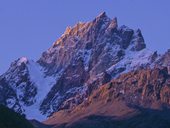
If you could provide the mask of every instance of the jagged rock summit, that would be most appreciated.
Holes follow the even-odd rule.
[[[7,72],[0,76],[0,103],[20,113],[24,113],[28,119],[33,119],[43,120],[57,111],[64,109],[73,108],[81,103],[98,88],[102,85],[119,76],[124,73],[143,68],[152,67],[157,63],[160,64],[162,59],[167,55],[162,56],[147,49],[141,32],[139,29],[135,30],[131,29],[126,26],[118,26],[117,18],[110,19],[104,12],[99,15],[93,21],[84,23],[79,23],[72,27],[68,27],[62,36],[46,51],[42,55],[39,60],[35,62],[24,57],[13,62]],[[168,64],[164,61],[165,66]]]

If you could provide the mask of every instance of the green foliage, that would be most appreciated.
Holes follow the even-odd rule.
[[[12,110],[8,109],[8,108],[1,105],[0,106],[0,128],[33,128],[33,126],[29,123],[30,122],[26,120],[24,116],[21,116],[21,115],[17,113]]]

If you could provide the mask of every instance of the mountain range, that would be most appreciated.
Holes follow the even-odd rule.
[[[36,61],[34,61],[25,57],[22,57],[11,63],[10,67],[5,73],[0,76],[0,103],[20,114],[25,114],[27,119],[36,119],[48,125],[54,125],[54,127],[88,127],[99,126],[108,127],[119,126],[122,120],[126,123],[121,126],[123,127],[131,124],[127,121],[133,121],[135,115],[137,119],[146,118],[148,113],[152,115],[149,118],[154,117],[154,114],[163,116],[167,119],[161,118],[165,123],[165,127],[170,124],[166,114],[166,111],[168,113],[170,101],[170,50],[168,50],[163,54],[159,54],[146,48],[146,45],[140,29],[134,30],[124,25],[122,26],[118,26],[117,18],[109,18],[104,11],[92,21],[84,23],[80,22],[72,27],[67,27],[64,33],[47,51],[43,52],[40,58]],[[93,125],[88,126],[89,122]],[[100,124],[102,120],[104,123]],[[120,120],[116,122],[115,120]]]

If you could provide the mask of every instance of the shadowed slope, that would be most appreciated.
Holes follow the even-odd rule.
[[[22,116],[19,114],[15,112],[14,111],[7,108],[1,105],[0,106],[0,128],[34,128],[30,123],[30,122],[25,119],[24,116]]]
[[[136,114],[131,117],[126,118],[122,119],[114,119],[114,117],[105,116],[101,116],[93,115],[86,117],[74,123],[69,126],[65,127],[66,128],[107,128],[105,127],[110,128],[169,128],[170,126],[170,111],[163,111],[147,109],[141,109],[138,114]]]

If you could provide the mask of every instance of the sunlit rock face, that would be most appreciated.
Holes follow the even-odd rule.
[[[52,89],[48,94],[46,98],[43,102],[40,109],[46,113],[52,113],[52,111],[56,111],[65,108],[73,107],[80,103],[95,89],[99,86],[109,81],[113,78],[124,72],[144,67],[151,63],[151,59],[154,53],[146,49],[143,37],[140,30],[135,30],[131,29],[126,26],[122,26],[118,27],[117,18],[110,19],[104,12],[99,15],[93,21],[85,23],[79,23],[72,27],[68,27],[62,37],[57,40],[53,45],[53,46],[43,53],[41,58],[39,59],[38,63],[46,68],[46,74],[49,75],[54,74],[58,72],[63,72],[61,76]]]
[[[66,126],[70,126],[76,122],[82,123],[82,119],[86,119],[87,117],[94,116],[94,120],[89,120],[91,121],[86,120],[86,124],[90,123],[93,127],[93,122],[97,123],[100,122],[99,117],[108,117],[105,119],[101,119],[101,124],[102,126],[106,120],[107,122],[107,127],[110,119],[114,119],[111,121],[112,125],[115,120],[116,122],[120,119],[121,120],[128,117],[134,117],[136,119],[134,115],[137,115],[142,112],[137,109],[145,108],[147,111],[152,110],[161,110],[165,108],[166,112],[170,104],[170,75],[169,75],[166,67],[159,68],[155,68],[151,68],[141,69],[135,71],[131,71],[125,74],[123,74],[100,87],[91,93],[91,95],[79,105],[74,107],[75,108],[70,108],[66,110],[62,110],[53,114],[50,118],[45,121],[46,124],[54,124],[59,125],[66,124]],[[145,118],[143,116],[140,120]],[[154,113],[154,112],[151,113],[146,116]],[[161,115],[159,113],[158,117]]]
[[[92,92],[100,86],[119,76],[121,74],[131,71],[149,67],[153,68],[157,64],[161,65],[158,61],[162,56],[147,49],[141,32],[139,29],[135,30],[131,29],[126,26],[118,26],[117,18],[110,18],[104,13],[99,14],[93,21],[84,23],[79,22],[79,23],[72,27],[68,27],[62,36],[46,51],[42,55],[39,60],[35,62],[24,57],[23,57],[11,64],[11,65],[7,72],[0,76],[0,92],[1,94],[0,99],[1,103],[15,110],[26,114],[27,117],[42,120],[53,113],[59,110],[69,108],[73,108],[84,101]],[[4,92],[5,89],[7,93]]]

